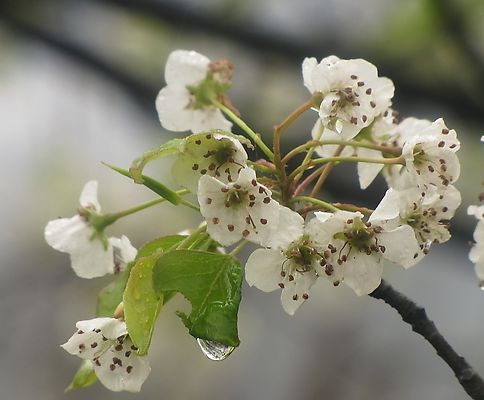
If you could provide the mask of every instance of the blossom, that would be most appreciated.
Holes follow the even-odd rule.
[[[335,132],[345,139],[350,139],[354,137],[365,127],[369,126],[375,118],[390,106],[394,91],[393,82],[387,78],[379,77],[376,67],[363,59],[342,60],[335,56],[330,56],[323,59],[319,64],[315,58],[307,58],[303,61],[302,68],[304,84],[312,94],[321,93],[322,99],[319,109],[319,116],[325,128]]]
[[[269,189],[257,182],[255,171],[249,168],[242,168],[236,181],[231,183],[226,183],[205,174],[199,179],[198,198],[201,213],[207,221],[207,230],[211,237],[224,246],[230,245],[243,238],[258,244],[271,247],[287,241],[292,235],[294,231],[299,232],[302,228],[302,219],[298,214],[293,212],[272,199],[272,194]]]
[[[471,205],[473,206],[469,206],[467,211],[469,215],[473,215],[477,218],[478,222],[474,232],[473,236],[475,243],[471,250],[469,254],[469,258],[475,265],[475,270],[478,277],[481,281],[484,281],[484,205],[480,206]]]
[[[197,190],[199,178],[204,175],[213,176],[224,183],[233,182],[237,179],[239,171],[246,166],[247,158],[247,154],[239,140],[227,135],[215,132],[194,134],[187,137],[177,159],[174,163],[172,169],[172,174],[176,182],[193,191]]]
[[[80,198],[81,208],[77,214],[70,218],[61,218],[48,222],[44,232],[47,243],[56,250],[70,254],[72,268],[79,277],[86,278],[93,278],[122,270],[126,264],[134,259],[136,255],[136,250],[125,236],[120,239],[106,237],[102,228],[98,228],[91,223],[90,219],[92,215],[99,215],[101,208],[97,198],[97,181],[89,181],[83,188]]]
[[[293,235],[292,241],[282,246],[270,249],[257,249],[249,256],[245,268],[246,273],[245,277],[248,284],[266,292],[282,289],[281,294],[281,302],[284,309],[288,314],[293,315],[297,310],[309,297],[309,291],[319,276],[322,245],[315,240],[318,231],[321,227],[319,221],[314,218],[305,226],[303,231]]]
[[[338,211],[334,213],[316,212],[315,216],[320,222],[320,228],[314,232],[314,240],[319,243],[326,243],[320,263],[324,269],[325,276],[337,286],[341,281],[354,290],[357,295],[369,294],[379,286],[383,269],[383,261],[387,260],[401,265],[406,266],[418,247],[412,228],[406,225],[391,229],[367,222],[362,222],[363,215],[357,212]]]
[[[214,107],[211,101],[221,96],[230,84],[231,66],[227,61],[212,62],[205,56],[194,51],[176,50],[169,55],[165,69],[165,80],[167,84],[159,93],[156,100],[156,106],[161,124],[164,128],[174,131],[186,131],[201,132],[216,129],[230,130],[232,124],[226,120],[220,110]]]
[[[138,392],[151,370],[146,356],[140,356],[136,353],[137,349],[129,338],[125,322],[114,318],[95,318],[95,319],[80,321],[76,323],[77,330],[69,340],[61,346],[68,352],[83,359],[92,360],[95,374],[104,386],[113,391],[123,391]]]
[[[396,113],[393,109],[388,109],[374,119],[373,124],[365,129],[365,134],[362,138],[358,137],[354,139],[362,144],[388,145],[392,140],[396,124]],[[364,147],[347,145],[339,150],[339,145],[329,144],[325,144],[316,148],[316,153],[322,157],[331,157],[339,153],[340,156],[352,156],[366,158],[383,158],[383,154],[381,151]],[[357,162],[357,169],[360,187],[365,190],[373,181],[385,165],[377,163]],[[324,128],[322,121],[318,120],[315,124],[312,130],[312,138],[315,140],[329,141],[334,140],[341,140],[341,136],[336,132]]]
[[[400,123],[396,129],[397,141],[402,144],[402,155],[405,160],[405,166],[393,166],[388,168],[385,175],[389,186],[399,189],[403,189],[416,185],[424,189],[427,185],[446,186],[455,182],[460,174],[460,164],[455,152],[461,147],[454,130],[449,130],[442,119],[438,119],[434,122],[412,118],[407,118]]]
[[[454,186],[450,185],[446,188],[431,187],[425,191],[415,187],[400,191],[390,188],[386,193],[378,206],[372,214],[369,221],[391,229],[406,224],[413,229],[419,246],[418,251],[413,254],[413,259],[406,262],[405,267],[413,265],[417,262],[427,253],[432,243],[442,243],[450,240],[449,223],[461,201],[460,193]]]

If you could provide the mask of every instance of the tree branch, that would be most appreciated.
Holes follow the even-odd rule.
[[[405,322],[411,326],[413,331],[419,334],[434,347],[439,357],[451,368],[461,385],[471,398],[476,400],[480,400],[484,399],[484,382],[463,357],[456,353],[455,351],[437,329],[435,324],[427,317],[425,309],[419,306],[411,300],[391,287],[389,284],[382,280],[381,284],[375,291],[370,294],[371,297],[382,300],[397,311]]]

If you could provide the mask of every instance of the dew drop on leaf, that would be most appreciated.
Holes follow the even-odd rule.
[[[227,358],[233,351],[236,347],[229,346],[218,342],[197,338],[197,341],[202,351],[210,360],[217,361],[221,361]]]

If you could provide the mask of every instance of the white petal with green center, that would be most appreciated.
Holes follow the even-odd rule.
[[[44,233],[47,243],[56,250],[70,254],[72,267],[77,275],[83,278],[92,278],[102,276],[113,271],[113,252],[111,244],[96,232],[83,217],[77,215],[71,218],[63,218],[51,221],[47,225]]]
[[[272,227],[278,224],[280,205],[272,199],[270,190],[257,182],[255,172],[249,168],[245,168],[240,171],[237,181],[226,184],[212,177],[205,175],[200,178],[198,190],[198,197],[201,213],[207,221],[207,230],[211,237],[224,246],[230,245],[241,239],[245,239],[264,246],[269,245],[273,231]]]
[[[190,135],[186,138],[184,146],[172,168],[172,174],[175,181],[194,192],[197,190],[199,178],[204,175],[212,176],[225,183],[233,182],[237,179],[239,171],[246,166],[247,159],[247,155],[242,145],[238,140],[226,135],[215,133],[202,133]]]
[[[94,360],[94,370],[101,383],[110,390],[115,391],[120,391],[139,392],[142,385],[148,376],[151,370],[147,356],[137,356],[137,349],[128,337],[126,338],[119,338],[109,349]]]

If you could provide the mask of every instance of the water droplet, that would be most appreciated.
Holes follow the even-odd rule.
[[[479,287],[483,292],[484,290],[484,281],[480,281],[479,283]]]
[[[225,359],[234,351],[235,347],[229,346],[218,342],[197,338],[197,341],[203,353],[211,360],[217,361],[221,361]]]

